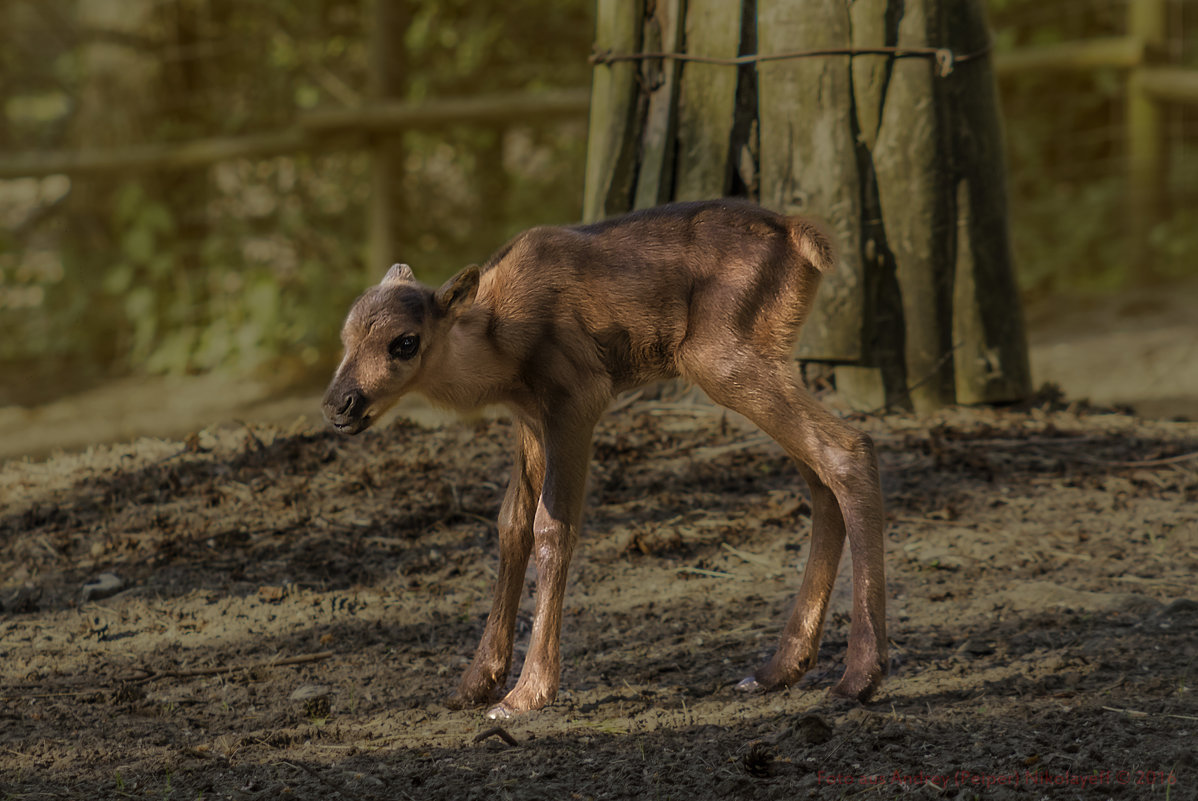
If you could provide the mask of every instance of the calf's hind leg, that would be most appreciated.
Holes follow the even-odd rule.
[[[846,671],[831,692],[867,701],[885,673],[886,660],[883,504],[876,458],[871,440],[824,409],[803,387],[788,362],[765,359],[755,352],[727,352],[719,362],[698,357],[684,368],[684,375],[704,389],[713,400],[745,415],[778,442],[798,464],[813,496],[812,546],[797,601],[786,625],[776,654],[751,677],[742,682],[743,689],[770,689],[794,683],[814,663],[831,590],[834,583],[846,533],[853,558],[853,605]]]
[[[780,639],[779,647],[768,662],[737,686],[741,691],[754,691],[787,686],[795,682],[815,665],[830,596],[840,563],[845,535],[845,523],[834,494],[805,464],[798,463],[799,470],[809,486],[812,498],[812,525],[811,546],[799,593]]]

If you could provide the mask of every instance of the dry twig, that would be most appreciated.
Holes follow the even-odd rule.
[[[473,743],[479,743],[491,737],[497,737],[507,744],[512,747],[518,747],[519,743],[511,734],[501,727],[492,727],[477,734],[473,739]]]
[[[1181,715],[1168,713],[1155,713],[1155,714],[1128,708],[1120,708],[1105,706],[1100,707],[1105,710],[1128,715],[1131,717],[1148,717],[1152,716],[1170,718],[1192,721],[1198,721],[1198,716]]]

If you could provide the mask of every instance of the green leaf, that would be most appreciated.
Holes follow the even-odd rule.
[[[134,221],[140,208],[145,204],[145,194],[140,184],[136,183],[126,183],[117,191],[114,212],[115,219],[119,224],[128,225]]]
[[[144,265],[149,262],[155,251],[155,235],[147,226],[135,225],[125,231],[121,243],[121,248],[125,255],[135,264]]]
[[[174,231],[174,219],[168,207],[161,203],[149,201],[145,204],[138,221],[156,234],[168,234]]]
[[[124,294],[132,284],[134,273],[133,267],[126,263],[121,263],[110,269],[104,277],[103,286],[106,292],[115,295]]]
[[[175,264],[175,256],[170,252],[159,252],[147,259],[149,271],[150,275],[154,278],[162,278],[170,275],[174,272]]]
[[[160,343],[146,359],[146,367],[154,372],[177,373],[187,372],[191,365],[191,355],[194,349],[197,332],[194,327],[185,327],[174,331],[165,336]]]
[[[139,286],[131,289],[127,294],[125,300],[125,311],[129,320],[135,322],[156,317],[152,314],[155,304],[155,294],[153,290],[144,286]]]

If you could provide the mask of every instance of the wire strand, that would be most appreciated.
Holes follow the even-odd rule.
[[[728,66],[737,66],[774,61],[842,55],[854,56],[863,55],[884,55],[896,58],[920,57],[935,59],[939,77],[947,77],[957,64],[980,58],[991,51],[993,44],[987,44],[984,48],[972,53],[958,55],[948,48],[875,47],[871,48],[836,48],[796,51],[774,54],[752,54],[731,58],[726,58],[680,53],[654,52],[630,53],[616,53],[609,50],[593,52],[588,60],[593,66],[613,64],[619,62],[655,60],[670,60]]]

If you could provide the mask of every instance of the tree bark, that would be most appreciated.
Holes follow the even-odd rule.
[[[1008,197],[1000,111],[994,72],[989,59],[977,58],[957,65],[951,75],[944,79],[952,122],[951,131],[955,173],[954,199],[956,203],[955,286],[953,305],[953,329],[956,402],[968,404],[1010,402],[1028,397],[1032,389],[1023,317],[1013,270],[1013,257],[1008,222]],[[948,6],[946,45],[958,53],[976,53],[988,46],[989,36],[982,0],[953,0]]]
[[[691,62],[683,66],[678,114],[678,171],[673,199],[682,201],[721,197],[726,194],[731,177],[730,145],[736,103],[737,71],[729,66]],[[741,30],[741,4],[724,0],[688,0],[686,14],[686,45],[688,53],[726,59],[735,58],[739,50]]]
[[[583,209],[584,221],[594,221],[626,211],[631,207],[642,107],[637,85],[638,65],[634,62],[622,62],[596,67],[593,77]],[[595,49],[600,52],[632,53],[640,50],[644,9],[642,0],[600,0],[598,6]]]
[[[836,270],[822,281],[818,301],[804,328],[797,355],[806,359],[859,363],[866,358],[862,330],[865,313],[863,267],[860,255],[861,207],[855,144],[850,134],[852,106],[850,64],[848,55],[766,62],[758,65],[760,140],[760,200],[763,205],[788,214],[812,214],[827,220],[840,247],[840,261]],[[847,48],[851,43],[848,7],[840,0],[812,0],[800,3],[789,0],[758,0],[757,40],[759,53],[765,55],[805,49]]]
[[[641,73],[642,85],[648,96],[644,127],[641,162],[637,180],[634,208],[654,207],[671,199],[674,179],[674,165],[679,112],[678,103],[680,64],[673,60],[643,62]],[[683,42],[684,0],[657,0],[652,14],[646,18],[644,41],[646,51],[680,52]]]
[[[895,258],[904,320],[906,369],[910,399],[917,412],[927,412],[953,401],[952,284],[953,205],[951,171],[951,149],[943,123],[944,108],[937,101],[935,66],[927,58],[894,59],[886,88],[873,159],[887,240]],[[941,36],[940,0],[906,0],[898,31],[897,46],[912,48],[938,46]]]

